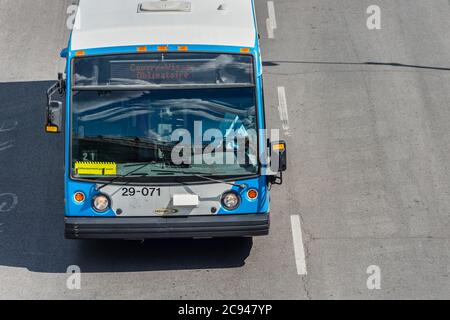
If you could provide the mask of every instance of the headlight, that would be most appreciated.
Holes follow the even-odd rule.
[[[110,201],[108,197],[104,195],[98,195],[93,198],[93,207],[95,211],[102,213],[108,210],[110,206]]]
[[[234,192],[228,192],[224,194],[223,195],[221,201],[223,207],[228,210],[235,210],[240,204],[240,198],[238,194]]]

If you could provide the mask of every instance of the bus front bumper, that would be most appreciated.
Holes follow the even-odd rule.
[[[246,215],[225,215],[203,216],[173,217],[129,217],[115,218],[65,217],[65,235],[67,239],[124,239],[135,240],[158,238],[204,238],[227,237],[244,237],[268,235],[269,231],[270,219],[269,214],[250,214]]]

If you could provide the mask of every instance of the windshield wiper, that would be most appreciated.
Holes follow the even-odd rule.
[[[245,184],[236,184],[222,180],[218,179],[211,178],[203,175],[202,174],[198,174],[194,173],[195,174],[191,174],[194,176],[202,179],[207,180],[214,182],[222,183],[237,187],[241,189],[243,189],[247,188],[247,185]],[[188,172],[187,174],[189,174]]]
[[[99,187],[97,187],[97,191],[99,191],[107,186],[111,185],[112,184],[119,179],[121,179],[126,178],[131,176],[144,177],[148,176],[150,174],[146,173],[138,174],[135,173],[143,169],[152,164],[154,163],[150,162],[149,162],[142,165],[142,164],[127,165],[130,166],[136,166],[140,165],[141,166],[136,169],[131,171],[124,175],[117,176],[106,183]]]
[[[204,175],[204,174],[197,172],[189,172],[181,170],[177,171],[163,170],[156,170],[154,171],[159,171],[167,173],[171,173],[173,174],[180,173],[186,175],[191,175],[198,178],[214,182],[222,183],[237,187],[241,189],[244,189],[248,186],[245,184],[236,184],[219,179],[212,178]]]
[[[243,189],[247,188],[247,184],[237,184],[222,180],[209,177],[197,172],[175,171],[160,170],[163,172],[168,173],[179,173],[187,175],[191,175],[201,179],[219,183],[222,183]],[[150,162],[142,165],[138,168],[124,175],[118,176],[112,179],[108,182],[97,188],[97,192],[98,191],[112,184],[119,179],[121,179],[136,175],[138,177],[145,177],[150,175],[147,173],[137,174],[135,173],[139,171],[154,163]],[[187,183],[183,182],[178,182],[184,185],[188,185]],[[133,165],[127,165],[130,166],[141,165],[139,164],[135,164]],[[159,171],[158,169],[153,171]]]

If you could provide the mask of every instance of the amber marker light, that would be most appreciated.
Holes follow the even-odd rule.
[[[281,143],[273,145],[273,150],[278,151],[284,151],[286,148],[285,144]]]
[[[51,125],[47,125],[45,129],[47,133],[58,133],[59,129],[57,126]]]
[[[258,191],[254,189],[249,189],[247,193],[247,197],[251,200],[253,200],[257,199],[258,195]]]
[[[74,195],[74,199],[76,203],[80,203],[84,202],[85,198],[85,194],[82,192],[76,192]]]

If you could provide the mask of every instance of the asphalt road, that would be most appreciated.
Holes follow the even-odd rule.
[[[82,242],[63,240],[63,136],[48,136],[43,133],[45,91],[63,65],[57,54],[67,43],[66,10],[71,1],[37,0],[30,6],[30,0],[0,0],[0,298],[77,299],[105,298],[196,299],[359,299],[450,299],[450,241],[450,3],[446,0],[316,0],[275,0],[276,29],[268,31],[266,21],[269,15],[267,1],[256,0],[265,69],[265,87],[267,116],[270,127],[283,129],[289,150],[289,168],[284,185],[273,190],[271,235],[267,237],[235,240],[186,240],[134,242]],[[300,216],[303,237],[294,241],[305,250],[307,275],[298,275],[290,216]],[[368,30],[366,8],[373,3],[381,8],[382,30]],[[78,265],[82,272],[82,290],[68,290],[66,269],[71,265]],[[369,290],[367,283],[369,266],[378,266],[381,276],[380,289]],[[278,86],[286,93],[286,112],[280,112]]]

